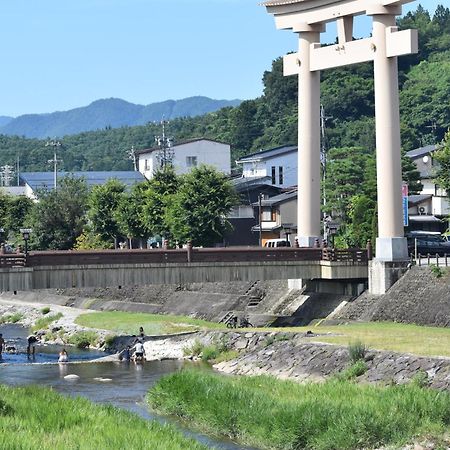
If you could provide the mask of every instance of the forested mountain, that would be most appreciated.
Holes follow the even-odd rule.
[[[23,115],[16,118],[0,117],[0,133],[8,135],[24,136],[30,138],[60,137],[90,131],[107,128],[114,128],[126,126],[142,125],[149,122],[173,119],[179,117],[191,117],[206,114],[228,106],[239,106],[240,100],[215,100],[205,97],[197,96],[175,101],[171,100],[147,105],[138,105],[114,98],[98,100],[85,107],[76,108],[68,111],[45,114],[33,114]]]
[[[399,58],[400,90],[403,147],[405,151],[442,139],[450,124],[450,12],[448,8],[438,7],[432,19],[426,10],[419,6],[415,12],[409,13],[398,21],[400,28],[417,28],[419,32],[420,54]],[[282,76],[282,58],[273,61],[272,69],[263,74],[264,92],[258,99],[243,101],[238,107],[228,107],[202,116],[173,119],[169,125],[169,133],[176,141],[202,136],[228,142],[232,145],[233,159],[245,153],[272,146],[297,143],[297,78]],[[322,102],[328,117],[326,134],[328,148],[361,147],[372,156],[375,146],[374,115],[373,72],[372,64],[368,63],[322,72]],[[137,149],[153,146],[154,136],[162,133],[158,124],[149,123],[141,126],[123,126],[119,128],[109,128],[63,137],[60,156],[63,160],[62,170],[122,170],[131,168],[131,161],[126,159],[126,151],[133,146]],[[3,136],[0,139],[0,164],[11,164],[20,156],[22,170],[48,170],[47,160],[52,156],[52,150],[45,146],[45,140]],[[91,123],[95,114],[85,118]],[[51,137],[62,133],[48,132]],[[163,115],[159,109],[158,120]],[[111,119],[108,125],[115,126]]]

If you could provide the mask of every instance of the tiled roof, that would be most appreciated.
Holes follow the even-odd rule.
[[[264,206],[271,206],[285,202],[297,198],[297,190],[287,192],[271,197],[267,199],[263,199],[261,203],[263,207]],[[258,206],[259,202],[255,202],[252,206]]]
[[[208,141],[225,145],[231,145],[228,143],[212,139],[206,138],[200,137],[202,138],[195,138],[182,141],[178,142],[175,144],[173,144],[171,148],[172,148],[183,145],[200,141]],[[158,151],[161,149],[158,147],[151,147],[153,148],[144,149],[136,151],[135,152],[136,155],[144,154],[149,153],[156,151]]]
[[[264,150],[247,155],[238,160],[237,163],[252,162],[250,161],[268,159],[288,153],[297,152],[297,146],[287,145],[286,146],[282,146],[270,149]]]
[[[140,172],[134,171],[89,171],[81,172],[58,172],[58,179],[68,175],[72,175],[78,178],[84,178],[88,186],[101,185],[111,179],[116,179],[128,186],[144,181],[145,177]],[[35,191],[38,189],[54,189],[54,172],[22,172],[20,175],[20,179],[30,186]]]
[[[421,194],[417,195],[412,195],[408,196],[408,204],[411,206],[413,206],[423,202],[424,201],[429,199],[433,197],[432,196],[431,194]]]
[[[412,159],[416,159],[427,155],[434,152],[438,147],[438,145],[426,145],[428,146],[421,147],[410,151],[406,153],[406,156],[410,157]]]

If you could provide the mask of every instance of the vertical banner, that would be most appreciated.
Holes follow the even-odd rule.
[[[408,186],[405,182],[402,185],[402,195],[403,215],[403,224],[405,228],[409,225],[408,206]]]

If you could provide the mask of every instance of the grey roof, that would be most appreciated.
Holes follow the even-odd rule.
[[[439,146],[437,145],[426,145],[428,146],[421,147],[410,151],[406,153],[406,157],[407,156],[414,160],[427,155],[434,152]]]
[[[262,3],[263,6],[276,6],[292,4],[299,3],[307,1],[312,1],[310,0],[269,0]]]
[[[271,206],[285,202],[297,198],[297,190],[287,192],[271,197],[267,199],[263,199],[261,203],[263,207],[264,206]],[[258,206],[260,202],[256,202],[251,206]]]
[[[441,220],[436,217],[432,215],[419,215],[415,216],[409,216],[409,221],[414,222],[441,222]]]
[[[234,187],[238,190],[244,188],[246,188],[252,186],[257,186],[262,185],[271,184],[271,177],[269,176],[264,176],[260,177],[240,177],[231,179],[231,182]]]
[[[424,201],[432,198],[432,195],[430,194],[421,194],[419,195],[412,195],[408,196],[408,204],[412,206],[416,205],[423,202]]]
[[[123,183],[127,186],[131,186],[135,184],[147,180],[140,172],[134,171],[88,171],[84,172],[80,171],[78,172],[58,172],[58,179],[68,175],[71,175],[77,178],[83,178],[86,180],[88,187],[104,184],[111,179],[116,179]],[[54,189],[54,172],[22,172],[20,175],[20,179],[31,187],[35,191],[38,189]]]
[[[238,163],[251,162],[251,161],[268,159],[288,153],[297,152],[298,146],[287,145],[265,150],[261,150],[257,152],[247,155],[236,161]]]

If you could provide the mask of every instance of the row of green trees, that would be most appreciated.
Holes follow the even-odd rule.
[[[201,166],[186,175],[177,176],[172,168],[167,167],[155,173],[151,180],[137,184],[129,190],[122,182],[112,179],[103,185],[94,186],[90,191],[84,179],[71,176],[67,176],[61,179],[57,190],[42,190],[38,192],[37,202],[33,203],[27,199],[2,197],[5,202],[5,231],[20,241],[17,224],[31,228],[30,249],[84,249],[117,247],[119,239],[127,239],[129,243],[138,240],[143,246],[147,239],[157,236],[163,237],[172,242],[186,243],[189,239],[197,246],[212,246],[223,241],[224,234],[231,229],[226,216],[238,200],[233,187],[225,175],[207,166]],[[19,212],[19,207],[25,205]]]

